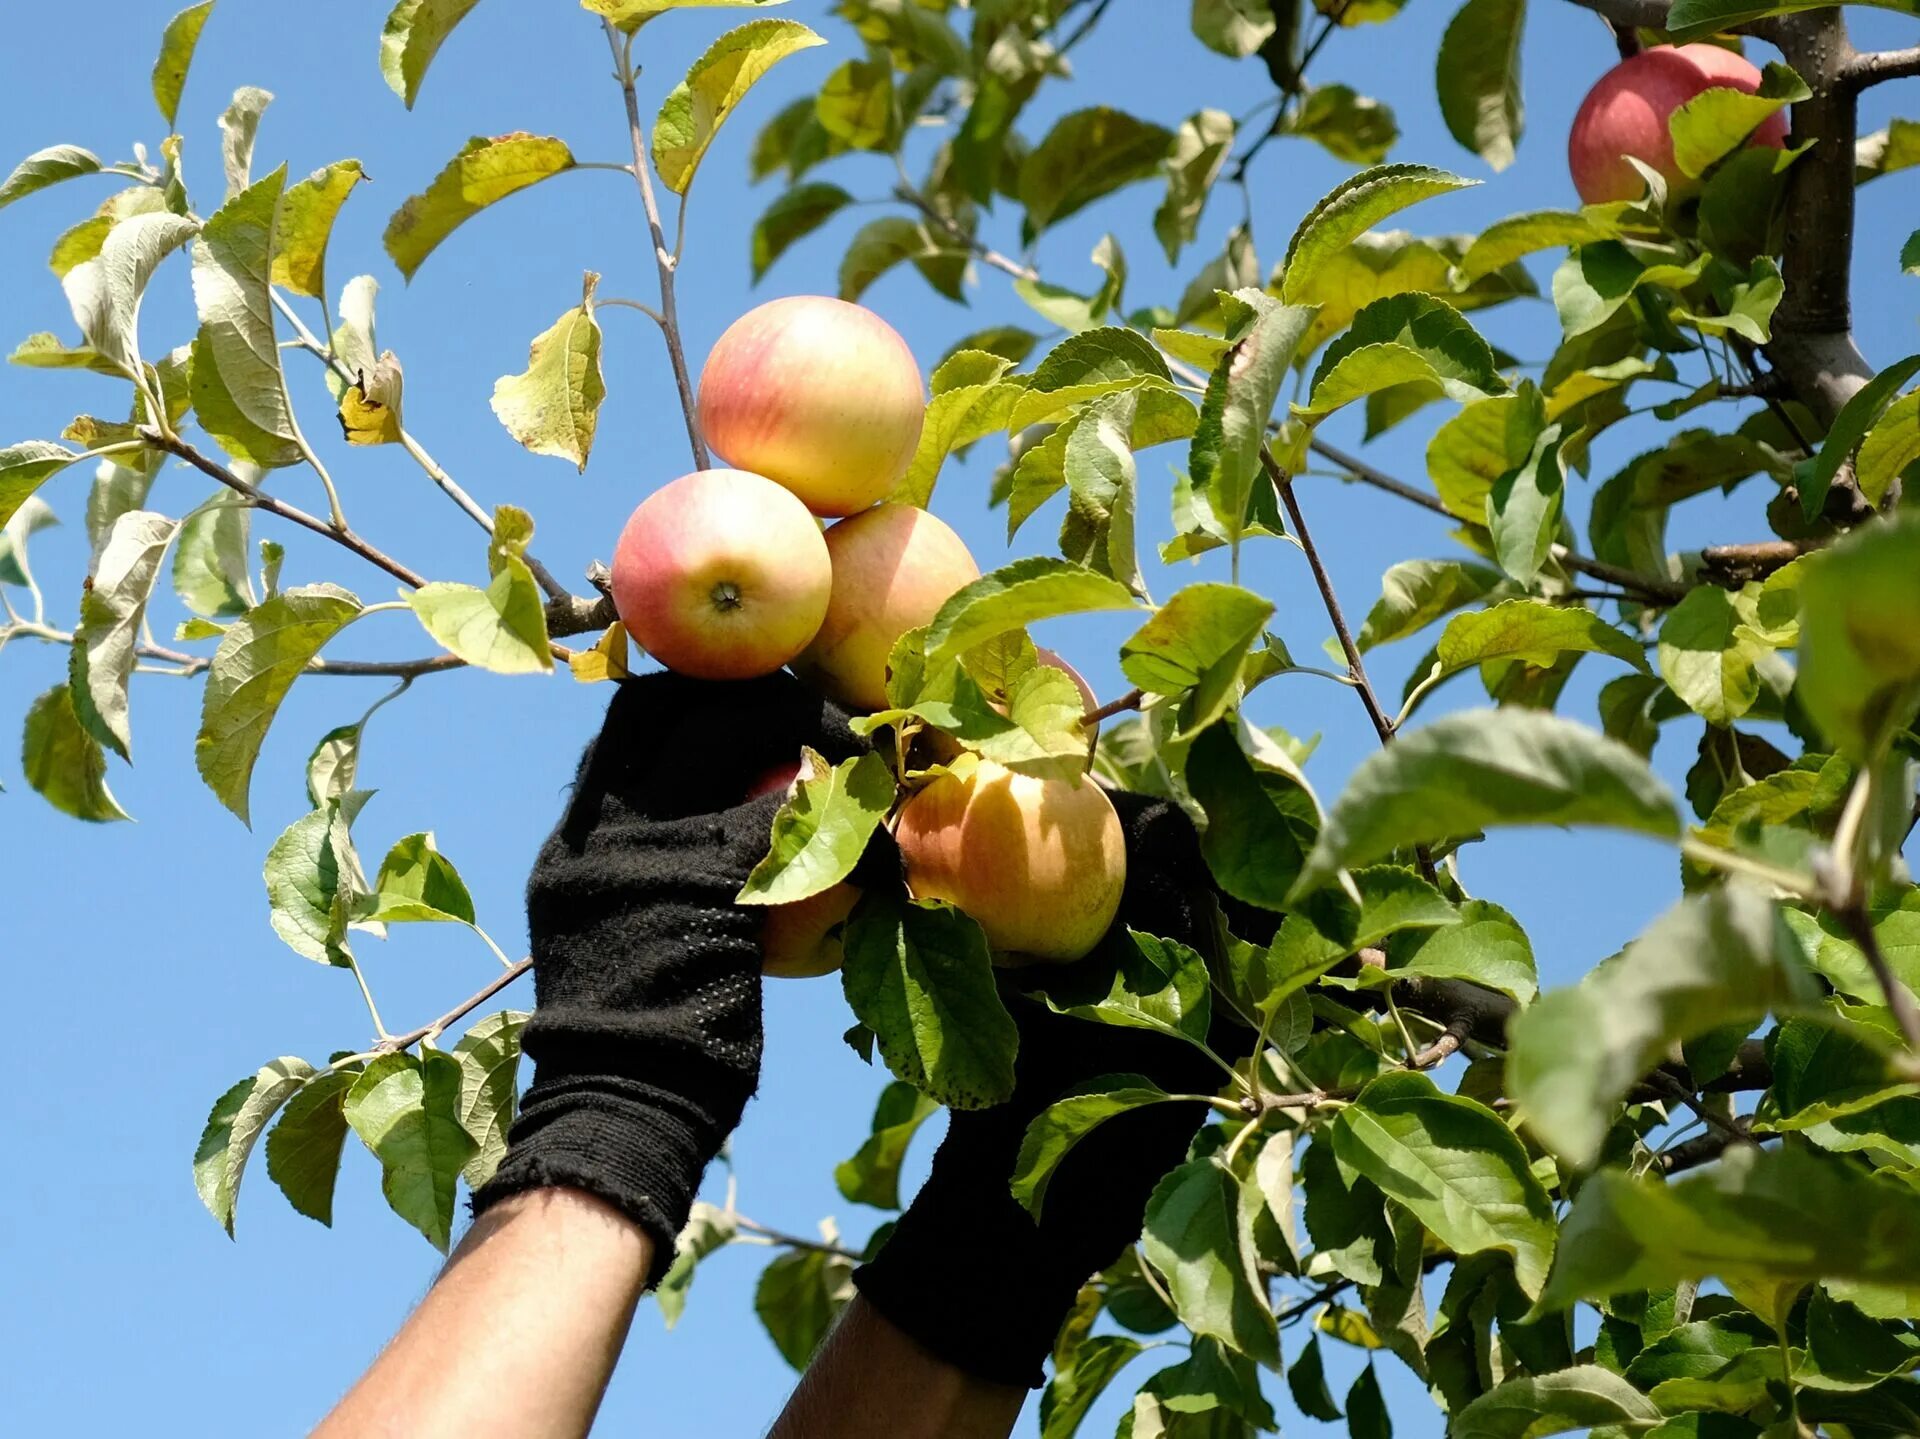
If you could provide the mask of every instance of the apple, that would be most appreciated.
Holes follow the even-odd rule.
[[[1608,70],[1582,103],[1571,126],[1568,145],[1569,167],[1577,192],[1587,204],[1639,199],[1646,189],[1643,177],[1626,161],[1629,155],[1657,171],[1675,188],[1685,188],[1695,183],[1680,170],[1674,157],[1669,118],[1676,109],[1708,88],[1727,87],[1751,94],[1758,90],[1762,72],[1739,54],[1710,44],[1651,47]],[[1777,112],[1759,126],[1747,143],[1783,148],[1788,128],[1785,112]]]
[[[887,660],[895,643],[908,631],[929,623],[950,595],[979,576],[979,568],[962,540],[951,528],[924,509],[888,502],[841,520],[826,531],[825,544],[832,561],[831,599],[815,636],[794,664],[795,671],[835,701],[853,710],[869,712],[886,707]]]
[[[635,640],[670,669],[701,679],[744,679],[776,671],[809,644],[825,618],[833,586],[832,563],[816,518],[791,493],[760,475],[719,468],[682,476],[648,496],[633,512],[617,544],[612,574],[613,597],[621,620]]]
[[[1070,962],[1090,953],[1113,923],[1127,875],[1122,825],[1106,793],[1090,779],[1031,776],[982,760],[969,770],[943,774],[915,793],[901,809],[894,831],[910,891],[916,899],[952,902],[980,923],[993,950],[1015,961]]]
[[[816,895],[767,909],[761,929],[762,974],[774,978],[811,978],[833,973],[842,966],[842,926],[863,892],[849,881],[841,881]],[[747,800],[787,790],[802,768],[796,760],[772,766],[749,786]]]
[[[835,298],[803,295],[766,302],[735,322],[712,348],[701,378],[698,401],[700,425],[710,445],[730,463],[763,475],[790,490],[818,516],[854,515],[885,496],[906,471],[919,441],[925,402],[921,374],[909,347],[896,331],[871,310]]]

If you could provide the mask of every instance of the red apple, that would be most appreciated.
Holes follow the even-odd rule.
[[[1588,204],[1637,199],[1645,193],[1645,181],[1624,158],[1630,156],[1662,174],[1672,186],[1684,187],[1695,183],[1681,172],[1674,157],[1669,118],[1675,110],[1708,88],[1725,87],[1755,94],[1762,80],[1761,71],[1737,53],[1710,44],[1653,47],[1613,67],[1592,89],[1577,112],[1569,136],[1569,169],[1582,200]],[[1783,148],[1788,128],[1785,112],[1776,113],[1760,125],[1747,143]]]
[[[764,303],[734,323],[712,348],[699,385],[699,419],[709,444],[731,463],[766,476],[790,490],[819,516],[852,515],[884,497],[904,474],[918,444],[925,404],[921,374],[907,343],[884,320],[866,308],[828,297],[802,295]]]
[[[1070,779],[1025,775],[983,760],[969,772],[944,774],[914,794],[902,809],[894,830],[911,893],[916,899],[950,901],[979,921],[992,948],[1014,961],[1069,962],[1090,953],[1112,924],[1127,877],[1123,830],[1111,801],[1098,785],[1080,775]]]
[[[886,665],[893,646],[905,632],[929,623],[952,593],[979,576],[979,570],[965,544],[953,530],[931,514],[912,505],[882,504],[834,524],[824,536],[832,567],[831,597],[823,623],[793,668],[841,705],[863,712],[886,707]]]
[[[620,617],[635,641],[671,669],[701,679],[745,679],[777,670],[809,644],[826,614],[834,580],[827,546],[815,518],[792,494],[763,477],[736,470],[705,470],[677,479],[646,498],[632,514],[617,544],[612,577],[613,596]]]

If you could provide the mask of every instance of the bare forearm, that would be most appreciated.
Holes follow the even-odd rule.
[[[314,1432],[314,1439],[495,1439],[578,1439],[587,1434],[627,1334],[651,1260],[652,1240],[602,1201],[577,1190],[543,1188],[502,1201],[477,1220],[424,1300],[365,1376]]]
[[[855,1297],[814,1359],[767,1439],[1002,1439],[1011,1432],[1027,1396],[1023,1389],[977,1379],[937,1358],[887,1321],[861,1297]]]

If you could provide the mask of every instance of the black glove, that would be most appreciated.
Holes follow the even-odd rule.
[[[1212,1094],[1225,1078],[1219,1068],[1192,1046],[1166,1036],[1057,1015],[1016,988],[1024,982],[1044,989],[1050,971],[1038,966],[1004,976],[1002,988],[1020,1031],[1015,1090],[1007,1103],[987,1110],[954,1112],[927,1181],[874,1260],[852,1275],[864,1296],[894,1325],[948,1362],[980,1378],[1021,1387],[1042,1383],[1042,1365],[1081,1286],[1138,1238],[1150,1193],[1165,1173],[1181,1162],[1207,1111],[1201,1104],[1155,1104],[1110,1118],[1076,1146],[1050,1180],[1039,1223],[1010,1196],[1009,1182],[1028,1122],[1072,1087],[1109,1073],[1142,1073],[1173,1093]],[[1126,836],[1127,882],[1109,943],[1124,942],[1128,927],[1201,949],[1210,941],[1215,891],[1191,823],[1176,806],[1158,799],[1114,793]],[[1231,1053],[1251,1053],[1254,1034],[1217,1016],[1214,1048]]]
[[[476,1215],[511,1194],[556,1185],[589,1190],[646,1228],[655,1241],[652,1282],[668,1267],[703,1171],[734,1127],[757,1085],[762,1051],[760,910],[734,905],[734,895],[766,850],[780,792],[745,801],[749,789],[809,745],[834,762],[863,749],[841,712],[784,673],[744,682],[708,682],[662,673],[620,684],[599,735],[585,750],[567,810],[536,861],[527,891],[537,1008],[524,1033],[524,1050],[538,1064],[496,1175],[473,1197]]]

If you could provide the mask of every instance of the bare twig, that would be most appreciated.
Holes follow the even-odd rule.
[[[698,424],[696,404],[678,321],[674,282],[679,257],[668,246],[653,186],[646,136],[639,109],[635,75],[630,54],[610,21],[602,24],[616,64],[616,77],[622,89],[633,156],[633,172],[640,194],[651,236],[659,279],[661,329],[666,343],[696,467],[703,470],[709,467],[709,455]],[[684,215],[685,197],[680,201]]]
[[[1127,711],[1139,709],[1144,698],[1143,690],[1136,688],[1116,699],[1100,706],[1083,717],[1081,723],[1083,728],[1093,729],[1108,718]]]
[[[423,1040],[437,1036],[449,1026],[485,1003],[533,968],[533,959],[526,958],[505,969],[481,989],[433,1021],[407,1033],[386,1038],[375,1049],[374,1053],[388,1053],[406,1049]]]
[[[863,1259],[864,1255],[841,1246],[798,1236],[765,1226],[743,1216],[735,1215],[735,1222],[739,1229],[761,1237],[776,1246],[815,1252],[857,1263]]]

